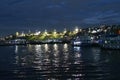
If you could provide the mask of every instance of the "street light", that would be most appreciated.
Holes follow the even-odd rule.
[[[44,33],[46,36],[48,33],[46,29]]]
[[[65,27],[63,34],[64,32],[64,35],[67,31]]]
[[[75,33],[78,33],[79,30],[77,26],[75,29]]]
[[[16,36],[19,36],[19,32],[16,32]]]
[[[56,34],[57,33],[55,28],[54,30],[54,34]]]

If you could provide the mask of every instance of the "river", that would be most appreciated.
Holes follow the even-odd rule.
[[[0,80],[119,80],[120,78],[120,51],[118,50],[103,50],[98,47],[78,47],[72,46],[69,44],[44,44],[40,45],[25,45],[16,46],[18,45],[12,46],[0,46]]]

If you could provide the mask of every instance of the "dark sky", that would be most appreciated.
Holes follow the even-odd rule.
[[[60,29],[64,29],[64,27],[70,28],[76,26],[80,26],[82,27],[90,25],[103,24],[119,24],[120,22],[120,0],[0,0],[0,29],[12,31],[17,30],[22,30],[30,28],[31,29],[41,29],[41,30],[46,28],[49,29],[53,29],[55,28]]]

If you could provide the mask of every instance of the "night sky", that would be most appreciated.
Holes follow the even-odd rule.
[[[120,22],[120,0],[0,0],[0,32],[6,33],[4,32],[10,32],[26,30],[32,29],[33,30],[39,29],[40,30],[44,30],[45,28],[49,30],[49,29],[53,29],[55,28],[59,30],[63,30],[65,27],[70,29],[76,26],[81,27],[87,27],[91,25],[106,24],[119,24]]]

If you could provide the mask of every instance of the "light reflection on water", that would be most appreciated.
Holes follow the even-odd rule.
[[[15,49],[15,53],[18,53],[18,46],[16,44]]]
[[[0,73],[0,75],[4,75],[2,76],[3,80],[10,78],[8,79],[10,80],[14,80],[12,79],[19,80],[43,80],[80,80],[108,80],[113,79],[117,77],[119,77],[119,73],[118,73],[120,70],[115,70],[113,69],[117,69],[120,65],[119,66],[120,56],[119,51],[106,51],[99,49],[101,48],[89,47],[84,47],[74,46],[74,47],[68,44],[43,44],[41,45],[33,45],[21,46],[5,47],[2,49],[0,46],[0,50],[3,50],[0,59],[2,66],[0,66],[0,71],[5,71],[2,73]],[[7,54],[8,58],[6,59],[3,58],[6,58],[6,55],[2,55],[5,54]],[[6,52],[5,50],[6,48],[7,50]]]
[[[45,44],[45,52],[49,51],[49,47],[48,44]]]

